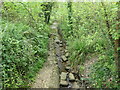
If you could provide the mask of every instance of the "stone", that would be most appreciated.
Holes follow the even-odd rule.
[[[64,45],[60,44],[60,48],[61,47]]]
[[[69,50],[65,50],[66,54],[68,51]]]
[[[66,72],[62,72],[60,76],[61,76],[61,80],[66,80],[67,73]]]
[[[68,57],[69,57],[69,53],[66,53],[65,56]]]
[[[65,66],[67,67],[64,69],[69,70],[72,68],[70,66]]]
[[[61,80],[60,83],[61,86],[68,86],[68,82],[66,81]]]
[[[72,88],[79,88],[79,84],[78,86],[77,82],[74,82]]]
[[[75,78],[73,74],[71,73],[69,73],[69,80],[71,81],[75,81]]]
[[[74,74],[76,73],[76,69],[72,69],[71,73],[75,73]]]
[[[78,82],[81,80],[77,79],[74,81]]]
[[[60,42],[60,40],[55,40],[55,41],[58,45]]]
[[[63,61],[67,61],[67,59],[64,55],[62,56],[61,56],[63,60]]]
[[[62,44],[62,41],[60,41],[60,44]]]

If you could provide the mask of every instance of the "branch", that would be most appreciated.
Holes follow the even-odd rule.
[[[36,21],[33,16],[32,14],[24,3],[20,2],[18,2],[22,4],[29,14],[33,20],[35,23]]]

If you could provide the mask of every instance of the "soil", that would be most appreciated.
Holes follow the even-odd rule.
[[[92,56],[91,58],[85,61],[84,66],[85,68],[83,74],[85,78],[88,78],[90,73],[91,73],[91,69],[90,68],[94,63],[98,61],[98,57],[96,56]]]
[[[59,70],[58,69],[56,57],[54,47],[54,38],[53,38],[55,34],[53,32],[50,36],[49,41],[49,47],[48,58],[42,69],[40,70],[36,78],[34,84],[33,82],[32,88],[59,88]]]

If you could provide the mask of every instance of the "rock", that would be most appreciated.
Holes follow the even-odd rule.
[[[74,82],[72,88],[79,88],[79,84],[78,86],[77,82]]]
[[[64,55],[62,56],[61,56],[63,60],[63,61],[67,61],[67,59]]]
[[[76,74],[79,72],[75,69],[72,69],[71,73]]]
[[[75,81],[75,78],[73,74],[71,73],[69,73],[69,80],[71,81]]]
[[[72,83],[69,82],[69,84],[67,88],[72,88],[73,84],[72,86]]]
[[[66,72],[62,72],[61,75],[61,80],[66,80],[67,73]]]
[[[68,57],[69,55],[69,53],[66,53],[65,56]]]
[[[64,45],[60,44],[60,48],[61,47]]]
[[[62,51],[61,49],[61,53],[64,53],[63,49]]]
[[[64,69],[69,70],[72,68],[70,66],[65,66],[67,67]]]
[[[65,53],[69,52],[67,51],[69,50],[65,50]]]
[[[60,44],[62,44],[62,41],[60,41]]]
[[[74,81],[78,82],[81,81],[77,79]]]
[[[60,42],[60,40],[56,39],[55,41],[58,45]]]
[[[61,86],[68,86],[68,82],[66,81],[61,80],[60,83]]]

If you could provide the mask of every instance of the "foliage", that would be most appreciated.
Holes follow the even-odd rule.
[[[29,82],[33,81],[33,77],[35,76],[37,72],[42,66],[45,61],[47,54],[47,46],[49,30],[48,26],[49,20],[47,19],[51,17],[50,23],[55,20],[56,20],[60,23],[60,27],[65,38],[67,42],[68,50],[70,54],[69,60],[71,61],[71,65],[74,66],[81,65],[80,69],[83,70],[84,68],[84,63],[88,54],[95,54],[99,55],[99,60],[91,68],[92,73],[89,75],[92,77],[90,80],[92,87],[101,88],[107,87],[114,88],[119,88],[116,78],[117,78],[114,58],[113,53],[114,55],[114,48],[113,41],[110,40],[110,34],[113,40],[119,38],[119,32],[116,32],[116,24],[120,23],[116,21],[118,7],[115,2],[106,2],[102,3],[92,2],[79,2],[75,3],[75,2],[54,3],[46,2],[42,3],[34,2],[4,2],[2,10],[2,37],[3,35],[2,44],[3,44],[2,51],[3,51],[2,56],[3,60],[2,64],[4,69],[3,74],[3,81],[4,87],[15,87],[13,88],[22,87],[27,87]]]
[[[105,56],[107,55],[103,55],[99,57],[99,61],[94,64],[91,68],[92,71],[90,75],[91,76],[91,80],[89,80],[93,83],[92,84],[91,83],[92,87],[101,88],[120,88],[117,82],[117,76],[115,70],[116,72],[115,63],[113,60],[113,56],[111,55]],[[112,52],[111,54],[113,54]]]
[[[4,82],[4,86],[7,87],[12,87],[16,86],[16,87],[21,85],[22,83],[27,81],[28,79],[30,83],[30,78],[33,78],[35,74],[34,73],[38,71],[42,66],[42,65],[44,62],[47,55],[46,54],[47,50],[46,45],[47,47],[46,39],[48,38],[41,37],[40,33],[35,31],[34,29],[28,27],[28,26],[21,24],[14,24],[3,22],[2,24],[2,28],[4,33],[3,34],[2,44],[3,44],[2,50],[3,50],[2,56],[3,60],[4,74],[3,73]],[[16,84],[17,82],[17,86]]]
[[[100,57],[100,58],[104,56],[105,57],[104,59],[100,59],[99,62],[95,63],[93,67],[92,68],[91,78],[90,82],[92,82],[92,87],[102,88],[107,87],[114,88],[118,87],[118,84],[116,82],[116,76],[117,76],[115,72],[115,62],[113,57],[114,51],[114,46],[109,37],[111,34],[113,39],[118,38],[119,34],[120,33],[115,32],[116,28],[116,24],[117,24],[116,20],[117,14],[116,14],[118,9],[116,3],[112,2],[102,2],[104,3],[104,7],[100,1],[99,3],[93,2],[86,2],[82,3],[78,2],[76,3],[72,2],[72,14],[71,16],[73,24],[72,22],[73,29],[71,30],[73,31],[69,31],[69,17],[68,19],[69,14],[66,6],[67,6],[67,2],[65,3],[58,3],[59,7],[53,9],[56,10],[56,18],[62,17],[61,20],[59,20],[61,23],[61,25],[60,25],[64,35],[67,41],[68,48],[67,48],[70,54],[69,60],[71,61],[73,67],[80,64],[80,66],[83,66],[79,68],[82,70],[84,69],[83,65],[86,59],[86,56],[89,54],[95,54],[97,53]],[[106,22],[107,20],[110,26],[110,30],[108,32],[108,28]],[[108,82],[110,78],[114,79],[110,82]],[[106,86],[103,85],[106,84]],[[106,16],[107,13],[107,18]]]
[[[43,65],[43,64],[46,60],[47,54],[47,48],[48,42],[47,44],[48,37],[48,33],[49,33],[48,29],[49,29],[47,25],[43,22],[44,17],[39,17],[37,13],[41,13],[37,11],[41,8],[39,7],[34,10],[30,11],[29,5],[31,8],[32,9],[40,5],[37,3],[19,3],[5,2],[2,11],[2,29],[2,56],[3,62],[2,60],[3,72],[3,76],[2,74],[3,80],[3,87],[6,88],[11,87],[9,88],[28,87],[29,82],[30,83],[32,83],[36,74]],[[35,14],[36,12],[36,16]]]

